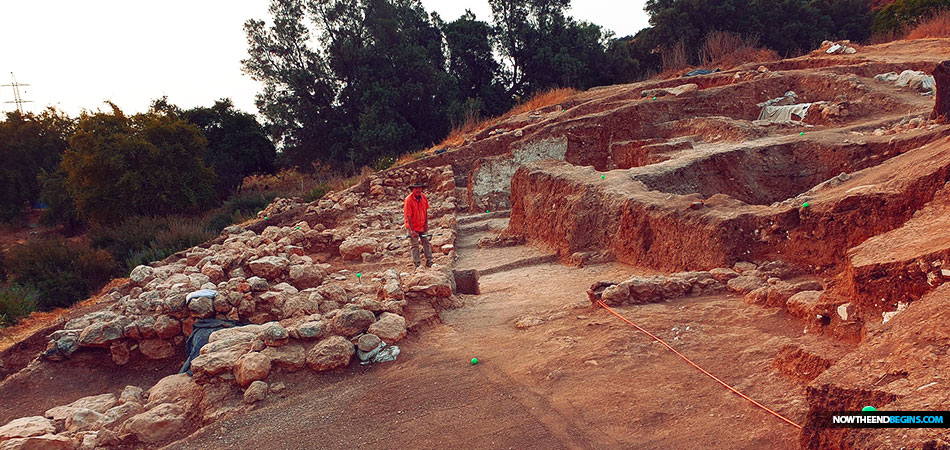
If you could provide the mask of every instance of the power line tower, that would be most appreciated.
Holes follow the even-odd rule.
[[[22,84],[17,82],[13,73],[11,71],[12,84],[1,85],[4,87],[12,87],[14,95],[14,101],[7,101],[4,103],[15,103],[18,112],[23,113],[23,103],[30,103],[30,100],[23,100],[21,97],[19,88],[22,86],[31,86],[28,84]]]

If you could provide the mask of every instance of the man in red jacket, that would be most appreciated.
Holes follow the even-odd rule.
[[[429,207],[427,199],[422,192],[424,184],[417,183],[410,186],[411,190],[410,194],[404,199],[404,209],[405,225],[409,232],[411,253],[414,264],[417,268],[420,264],[419,245],[421,241],[426,259],[426,267],[431,267],[433,261],[431,247],[428,233],[427,210]]]

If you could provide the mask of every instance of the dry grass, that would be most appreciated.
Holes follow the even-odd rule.
[[[906,39],[938,38],[943,37],[950,37],[950,9],[940,11],[926,19],[923,20],[918,24],[907,34]]]
[[[699,67],[716,68],[727,70],[744,64],[774,61],[781,60],[780,55],[768,48],[759,47],[759,39],[746,37],[738,33],[718,31],[713,31],[707,35],[698,53],[701,63]],[[688,64],[688,59],[683,44],[679,44],[662,50],[663,66],[663,71],[652,79],[669,79],[682,77],[686,73],[696,68]]]
[[[432,154],[439,149],[446,149],[457,148],[463,145],[467,138],[487,128],[492,124],[496,124],[514,116],[561,103],[578,92],[572,88],[556,88],[535,94],[525,102],[516,104],[511,110],[498,117],[484,119],[474,116],[469,116],[463,124],[452,129],[448,136],[439,144],[423,150],[404,154],[397,159],[393,167],[400,166]]]
[[[69,308],[59,308],[46,312],[36,311],[19,321],[16,325],[0,329],[0,352],[5,351],[14,345],[28,338],[36,332],[55,324],[62,323],[71,311],[99,303],[100,299],[112,289],[128,281],[128,278],[116,278],[100,289],[98,293],[83,301],[77,303]]]
[[[376,172],[370,167],[365,166],[361,168],[360,173],[347,177],[337,175],[332,177],[324,183],[329,185],[333,192],[341,191],[363,182]]]
[[[905,38],[909,32],[909,28],[906,27],[900,31],[892,31],[884,33],[874,33],[871,37],[870,44],[874,45],[878,44],[882,44],[895,41],[900,40]]]
[[[557,104],[576,94],[576,90],[572,88],[557,88],[533,95],[527,102],[517,104],[509,111],[500,117],[500,119],[505,119],[515,115]]]
[[[720,60],[714,62],[714,64],[724,69],[724,70],[748,63],[758,63],[782,60],[781,56],[776,52],[767,48],[746,48],[725,56]]]
[[[741,34],[737,33],[721,31],[715,31],[708,33],[700,49],[700,59],[703,64],[710,64],[714,62],[723,60],[726,57],[735,53],[749,49],[755,49],[758,45],[758,39],[752,38],[745,38]]]
[[[684,42],[680,41],[672,46],[662,49],[661,54],[663,73],[681,70],[689,67],[689,64]]]
[[[703,65],[715,65],[726,68],[752,62],[762,62],[773,61],[781,59],[777,53],[769,49],[760,47],[758,38],[746,37],[738,33],[719,31],[714,31],[707,34],[700,51],[699,56]]]

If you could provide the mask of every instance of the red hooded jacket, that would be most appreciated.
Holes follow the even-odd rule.
[[[421,199],[417,200],[411,192],[405,199],[404,204],[404,215],[406,228],[418,232],[424,232],[428,230],[427,217],[427,210],[429,206],[427,199],[423,193]]]

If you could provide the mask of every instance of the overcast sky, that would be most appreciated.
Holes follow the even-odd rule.
[[[84,109],[95,110],[105,108],[103,101],[111,100],[128,113],[145,111],[153,99],[166,95],[172,103],[184,107],[209,106],[217,99],[229,96],[240,110],[257,113],[253,101],[259,85],[241,72],[241,60],[246,57],[247,42],[242,26],[248,18],[267,19],[268,0],[167,0],[160,2],[117,0],[58,1],[44,0],[3,1],[0,29],[0,85],[11,84],[11,71],[19,83],[30,85],[20,88],[21,98],[33,101],[24,105],[26,110],[38,112],[52,104],[74,116]],[[645,1],[575,0],[569,14],[578,19],[596,23],[620,36],[632,34],[647,26],[647,18],[642,9]],[[446,21],[455,20],[469,7],[481,21],[491,19],[487,1],[469,3],[446,0],[422,0],[426,8],[437,12]],[[0,111],[15,110],[11,86],[0,87]]]

